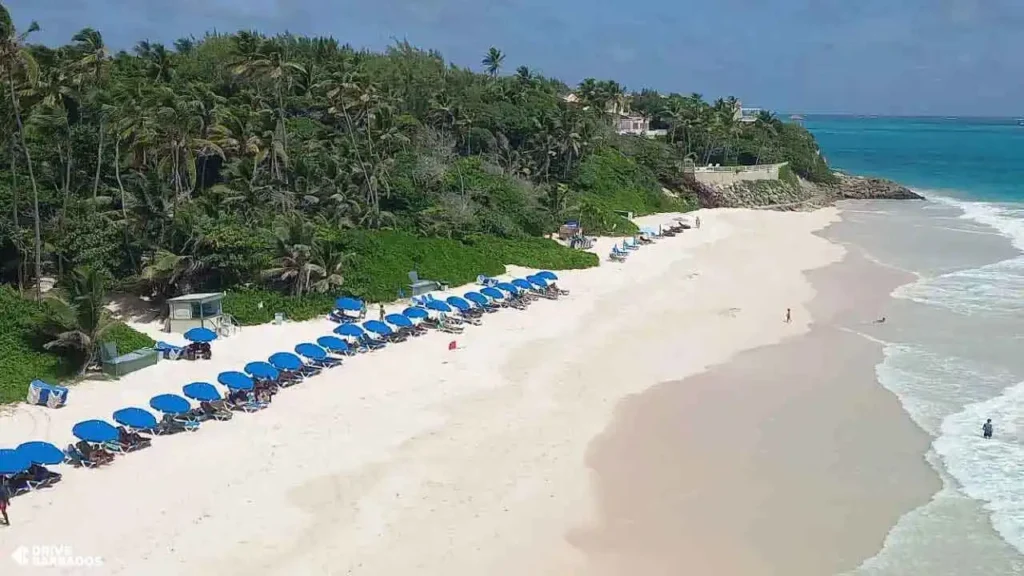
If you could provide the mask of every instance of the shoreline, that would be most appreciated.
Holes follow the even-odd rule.
[[[499,312],[457,338],[458,350],[446,350],[450,337],[437,333],[366,356],[278,395],[271,409],[224,423],[207,423],[198,433],[157,439],[152,448],[120,459],[107,469],[67,471],[64,482],[53,490],[17,498],[12,507],[13,528],[0,531],[0,552],[37,543],[68,544],[79,554],[103,556],[106,574],[148,573],[273,574],[348,572],[355,574],[571,574],[586,563],[580,552],[564,540],[565,531],[593,516],[585,458],[588,445],[607,426],[616,402],[655,383],[704,370],[741,350],[780,340],[807,328],[803,304],[814,294],[801,273],[839,258],[843,249],[811,233],[836,219],[834,208],[812,213],[774,213],[744,210],[703,211],[703,228],[638,251],[625,264],[561,273],[560,285],[573,293],[565,300],[535,303],[528,312]],[[218,344],[210,363],[167,363],[122,379],[116,387],[105,383],[76,386],[75,401],[60,411],[22,410],[3,418],[2,443],[42,437],[64,445],[72,421],[105,413],[214,374],[331,331],[326,320],[253,328]],[[120,517],[115,527],[98,532],[83,518]],[[782,325],[783,301],[794,309],[794,323]],[[641,219],[641,225],[656,224],[658,217]]]
[[[590,552],[591,564],[586,573],[600,575],[704,573],[720,575],[781,574],[788,576],[816,576],[851,571],[879,552],[890,530],[903,515],[926,503],[942,488],[941,480],[925,459],[932,439],[911,420],[897,397],[879,383],[874,369],[883,359],[883,344],[855,330],[867,311],[883,309],[894,289],[915,279],[911,274],[867,260],[857,251],[846,250],[842,261],[804,273],[816,292],[807,309],[813,319],[809,330],[780,342],[740,353],[698,375],[659,385],[621,402],[614,423],[592,443],[588,459],[604,513],[598,524],[576,532],[575,539]]]

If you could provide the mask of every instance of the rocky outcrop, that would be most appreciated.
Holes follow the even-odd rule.
[[[924,199],[919,195],[898,183],[885,179],[853,176],[837,173],[838,183],[831,185],[820,185],[801,180],[797,183],[781,180],[764,180],[740,182],[726,186],[712,185],[685,179],[690,190],[698,197],[701,207],[728,207],[757,208],[783,210],[808,210],[830,205],[839,200],[850,199]]]
[[[838,199],[886,199],[909,200],[921,200],[925,198],[906,187],[887,179],[853,176],[837,173],[835,174],[839,179],[839,184],[833,188]]]

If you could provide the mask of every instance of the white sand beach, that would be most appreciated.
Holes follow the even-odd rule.
[[[837,218],[836,209],[807,213],[734,210],[702,210],[702,227],[638,250],[624,263],[605,263],[593,270],[559,272],[559,285],[572,294],[558,301],[538,301],[525,311],[502,311],[458,336],[431,334],[360,357],[278,394],[269,409],[256,414],[237,414],[231,422],[207,422],[197,433],[155,438],[152,448],[119,458],[112,465],[92,471],[59,467],[65,478],[56,488],[15,498],[10,509],[12,527],[0,527],[0,574],[20,573],[7,555],[19,546],[65,545],[77,555],[102,557],[102,568],[64,570],[68,573],[225,575],[229,574],[478,575],[558,575],[587,573],[587,558],[567,534],[597,521],[587,447],[609,424],[618,401],[662,382],[680,380],[743,351],[807,332],[810,319],[806,306],[815,293],[802,272],[838,261],[844,249],[812,234]],[[66,446],[75,421],[107,417],[119,407],[148,405],[148,398],[194,381],[215,381],[216,375],[330,332],[334,325],[325,320],[245,328],[239,335],[213,343],[213,361],[164,362],[115,382],[90,382],[72,387],[68,406],[57,411],[20,405],[0,418],[0,447],[40,439]],[[640,219],[643,226],[670,221],[672,214]],[[603,240],[596,248],[603,261],[611,241]],[[787,307],[792,309],[793,323],[782,322]]]

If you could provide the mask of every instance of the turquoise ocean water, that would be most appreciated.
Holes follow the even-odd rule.
[[[889,534],[880,552],[851,574],[857,576],[951,576],[1024,574],[1024,193],[1024,128],[1014,119],[872,118],[811,116],[805,121],[831,165],[845,172],[891,178],[927,196],[929,203],[856,202],[832,233],[877,261],[915,274],[916,280],[895,290],[888,323],[877,335],[884,345],[884,360],[876,369],[879,382],[898,397],[907,413],[934,440],[926,457],[945,485],[926,505],[903,516]],[[981,423],[992,417],[998,434],[991,442],[981,438]]]

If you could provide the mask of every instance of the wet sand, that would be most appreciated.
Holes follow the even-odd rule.
[[[930,441],[902,410],[896,397],[876,383],[875,366],[882,358],[881,345],[855,332],[882,314],[892,289],[911,280],[906,274],[883,268],[850,251],[840,263],[806,273],[817,293],[807,309],[814,320],[810,331],[777,344],[740,353],[728,362],[682,381],[664,383],[620,402],[612,425],[591,444],[588,456],[600,509],[598,525],[572,531],[567,538],[589,556],[588,575],[824,576],[853,568],[877,552],[891,527],[903,513],[925,503],[941,486],[923,458]]]

